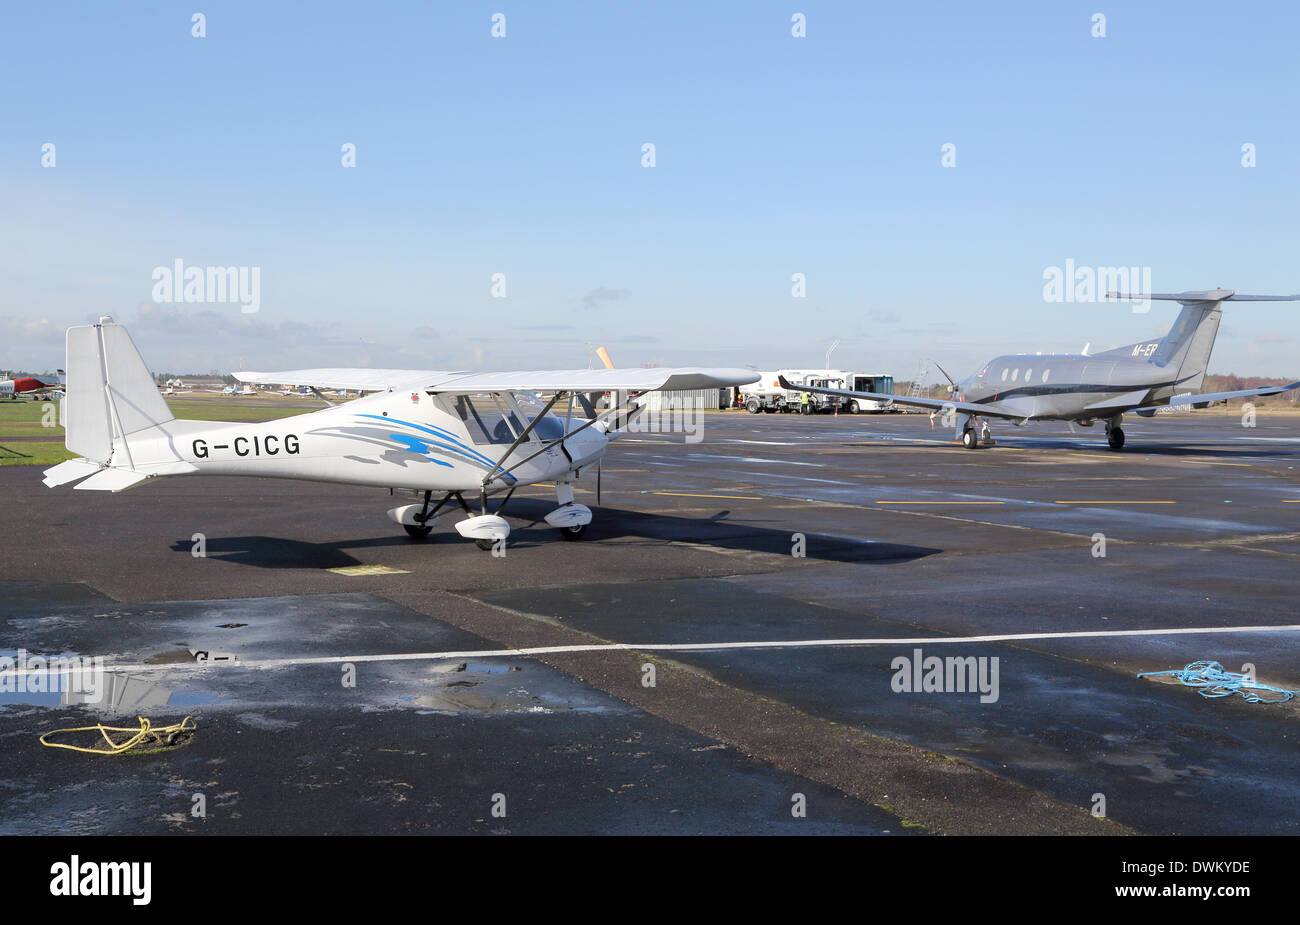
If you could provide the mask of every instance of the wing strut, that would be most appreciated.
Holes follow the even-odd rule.
[[[502,455],[498,462],[484,476],[482,485],[486,486],[491,481],[495,472],[502,467],[505,461],[528,437],[545,416],[566,392],[560,391],[555,393],[551,399],[540,413],[536,415],[529,424]]]
[[[594,425],[608,420],[607,415],[598,415],[575,429],[550,442],[546,443],[539,449],[507,469],[497,472],[511,453],[527,434],[527,430],[484,478],[483,489],[485,493],[489,482],[500,480],[538,456],[558,446],[564,449],[563,443],[569,438]],[[625,422],[629,421],[640,409],[639,407],[629,413]],[[558,393],[547,408],[554,404],[562,393]],[[617,418],[617,409],[613,409],[612,415]],[[542,415],[538,415],[533,424],[540,420]]]

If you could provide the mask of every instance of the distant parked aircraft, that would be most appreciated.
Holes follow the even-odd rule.
[[[955,417],[956,435],[968,449],[979,446],[981,429],[987,434],[986,417],[1004,418],[1019,426],[1032,420],[1062,420],[1086,426],[1103,421],[1110,448],[1119,451],[1126,441],[1120,420],[1125,412],[1152,417],[1160,407],[1204,407],[1212,402],[1241,397],[1273,395],[1300,388],[1300,380],[1286,385],[1212,393],[1192,394],[1203,382],[1221,318],[1223,302],[1300,300],[1300,295],[1269,296],[1237,294],[1231,290],[1219,290],[1141,295],[1110,293],[1112,299],[1177,301],[1184,307],[1164,338],[1141,342],[1094,354],[1065,355],[1013,354],[996,357],[968,379],[953,383],[952,399],[936,399],[808,387],[781,381],[783,387],[856,399],[886,400],[943,411]]]

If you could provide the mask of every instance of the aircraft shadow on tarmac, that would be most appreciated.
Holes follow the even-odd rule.
[[[1285,459],[1296,456],[1300,445],[1258,446],[1247,443],[1226,443],[1218,446],[1210,445],[1136,444],[1129,446],[1120,454],[1172,457],[1216,457],[1230,461],[1243,456]]]
[[[582,545],[619,537],[680,542],[731,550],[769,553],[789,558],[795,543],[793,531],[728,521],[730,511],[722,510],[707,519],[598,507]],[[206,558],[262,568],[338,568],[362,564],[348,550],[394,547],[459,545],[474,551],[473,545],[456,534],[450,522],[444,521],[427,540],[414,541],[399,533],[322,543],[274,536],[207,536]],[[804,532],[804,558],[817,562],[897,564],[940,553],[942,549]],[[513,500],[504,514],[514,521],[507,545],[514,550],[563,543],[555,530],[544,523],[543,515],[553,509],[555,504],[531,499]],[[170,548],[178,554],[190,555],[194,544],[189,538],[175,541]]]
[[[1132,438],[1122,452],[1112,453],[1118,460],[1128,456],[1183,457],[1220,457],[1228,460],[1242,456],[1285,459],[1295,457],[1300,449],[1300,444],[1259,445],[1248,442],[1190,443],[1145,443]],[[1020,449],[1071,450],[1110,452],[1105,445],[1079,437],[1014,437],[1002,441],[1008,446]],[[988,448],[996,452],[996,447]]]

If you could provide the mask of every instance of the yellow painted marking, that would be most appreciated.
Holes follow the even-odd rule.
[[[685,497],[744,500],[762,500],[761,496],[739,496],[715,494],[702,494],[680,493],[656,491],[652,494]]]
[[[1067,501],[1058,501],[1052,503],[1062,504],[1105,505],[1134,504],[1173,504],[1177,502],[1168,500],[1145,500],[1139,501],[1105,500]]]
[[[360,565],[355,566],[326,569],[332,573],[351,577],[369,575],[394,574],[406,574],[410,571],[380,565]]]

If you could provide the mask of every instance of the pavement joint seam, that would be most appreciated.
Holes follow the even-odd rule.
[[[964,760],[808,714],[792,706],[722,682],[694,666],[632,650],[627,652],[571,653],[537,659],[661,719],[737,749],[742,753],[779,769],[827,785],[936,834],[1133,834],[1132,830],[1112,820],[1095,820],[1085,808],[1068,804]],[[542,616],[463,595],[454,595],[501,614],[489,627],[480,619],[462,624],[449,615],[420,605],[420,598],[435,597],[439,592],[394,592],[381,596],[500,644],[518,649],[558,643],[553,637],[557,630],[565,637],[608,642],[601,637]],[[660,672],[659,681],[679,682],[696,695],[674,709],[639,687],[640,665],[647,661],[670,667],[674,672]],[[738,710],[739,724],[723,725],[717,721],[719,697]],[[792,745],[782,741],[781,729],[798,730],[800,739]],[[828,770],[846,757],[853,772],[834,773]],[[964,792],[956,800],[950,795],[954,784]],[[862,768],[872,768],[864,782]]]

